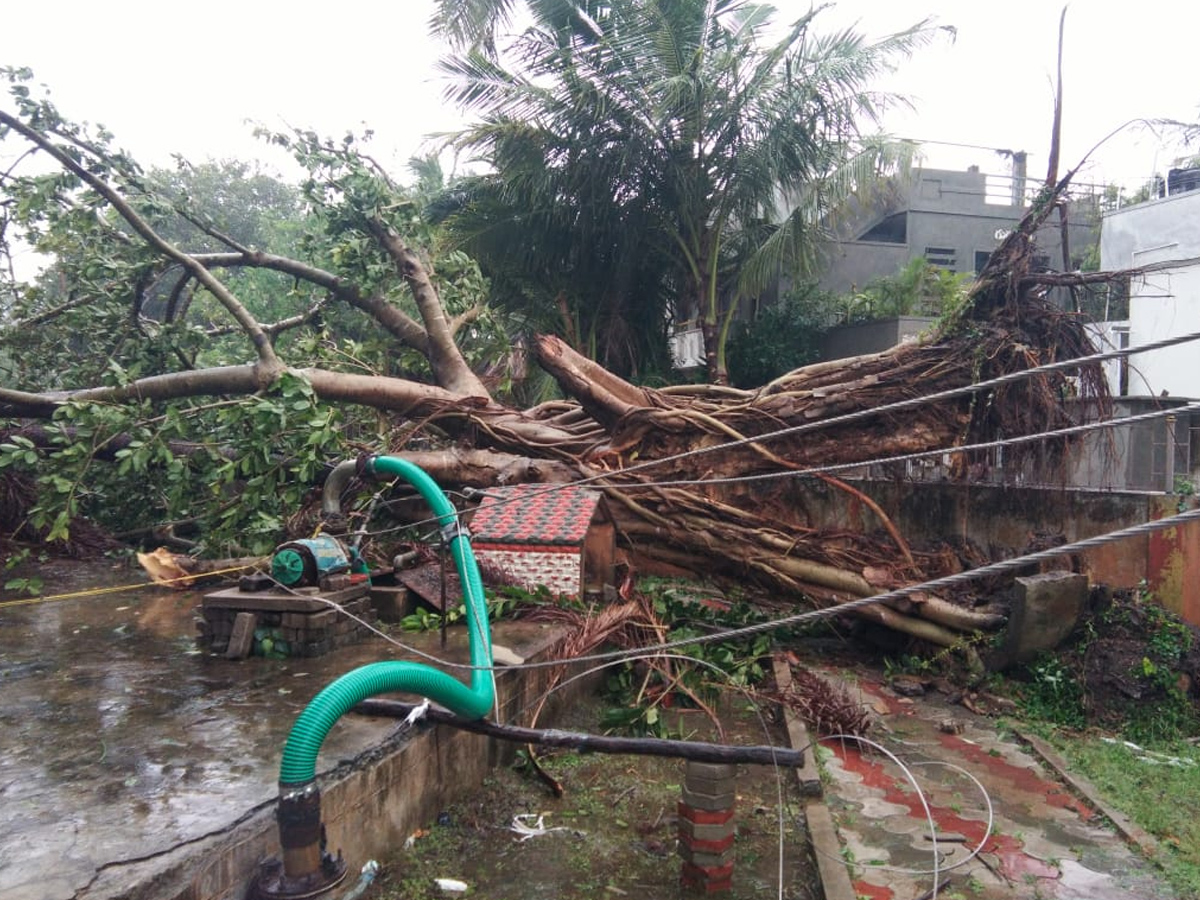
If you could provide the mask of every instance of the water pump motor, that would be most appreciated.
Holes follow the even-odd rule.
[[[297,540],[286,543],[277,548],[272,558],[271,575],[278,583],[288,587],[318,586],[322,578],[343,572],[358,571],[360,562],[357,552],[348,548],[333,536],[322,533],[312,538]]]

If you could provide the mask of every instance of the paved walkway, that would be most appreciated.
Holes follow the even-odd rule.
[[[869,736],[903,761],[920,784],[929,812],[901,769],[883,754],[849,744],[825,744],[826,800],[836,821],[856,894],[876,900],[910,900],[927,896],[933,885],[934,848],[928,815],[937,823],[938,882],[950,884],[938,896],[993,900],[1166,900],[1174,896],[1149,863],[1123,842],[1089,805],[1068,791],[1045,765],[1014,739],[1000,734],[994,720],[978,716],[936,694],[915,698],[900,697],[869,675],[825,672],[826,677],[841,677],[878,715],[878,725]],[[977,779],[991,801],[993,825],[988,833],[989,803],[967,773]]]

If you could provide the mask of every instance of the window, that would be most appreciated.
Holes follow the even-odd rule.
[[[900,212],[888,216],[861,235],[857,240],[888,243],[903,244],[907,242],[907,212]]]
[[[975,262],[974,267],[974,273],[979,276],[991,255],[991,251],[983,250],[985,251],[975,251],[974,258]]]
[[[932,265],[946,269],[951,272],[956,272],[956,251],[954,248],[932,247],[926,247],[924,253],[926,260]]]

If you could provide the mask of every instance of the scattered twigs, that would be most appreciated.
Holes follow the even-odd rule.
[[[760,696],[792,709],[819,735],[844,734],[865,735],[869,729],[871,720],[867,709],[850,695],[844,685],[835,686],[806,668],[792,665],[791,670],[792,682],[786,691],[766,691],[758,692]]]

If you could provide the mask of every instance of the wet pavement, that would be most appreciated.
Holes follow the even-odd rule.
[[[0,899],[51,900],[92,897],[87,887],[123,864],[155,858],[214,834],[275,799],[279,755],[291,725],[310,698],[334,678],[365,662],[402,657],[401,651],[377,638],[317,659],[230,661],[195,650],[193,612],[202,595],[142,588],[0,611]],[[937,825],[938,879],[962,896],[984,900],[1164,900],[1172,896],[1148,863],[1132,851],[1017,740],[999,732],[995,721],[975,715],[937,695],[901,699],[863,669],[844,677],[879,718],[872,737],[911,766]],[[880,754],[828,744],[826,798],[835,818],[857,895],[875,900],[915,900],[932,888],[933,845],[923,803],[897,766]],[[319,773],[376,745],[395,730],[391,721],[346,716],[330,733],[318,762]],[[55,564],[40,571],[48,594],[142,581],[140,573],[123,566]],[[520,649],[532,626],[501,622],[496,641]],[[466,659],[463,629],[452,630],[448,659]],[[440,655],[436,634],[399,636]],[[938,730],[946,719],[959,723],[958,734]],[[972,774],[987,793],[987,801],[959,768]]]
[[[899,765],[874,749],[841,742],[825,742],[826,799],[836,822],[856,895],[874,900],[909,900],[926,896],[933,886],[935,858],[938,881],[949,895],[988,900],[1161,900],[1176,896],[1147,861],[1125,843],[1086,802],[1068,791],[1047,766],[1016,739],[1001,732],[995,720],[978,716],[934,693],[912,699],[898,696],[870,674],[821,671],[828,677],[839,678],[877,714],[877,725],[868,736],[900,760],[920,786],[923,800]],[[931,837],[930,816],[936,824],[936,858]]]
[[[56,900],[78,896],[104,869],[157,856],[214,833],[276,797],[279,755],[292,723],[309,700],[331,680],[363,663],[405,656],[378,637],[316,659],[229,661],[195,649],[193,611],[204,592],[172,592],[153,587],[0,610],[0,877],[0,896],[6,900]],[[317,761],[319,773],[378,744],[395,730],[395,722],[346,715],[331,732]],[[145,580],[137,570],[95,565],[54,564],[39,571],[47,595]],[[436,635],[399,635],[399,639],[439,653]],[[465,636],[452,631],[448,658],[465,660]],[[496,640],[515,645],[520,638],[499,628]]]

